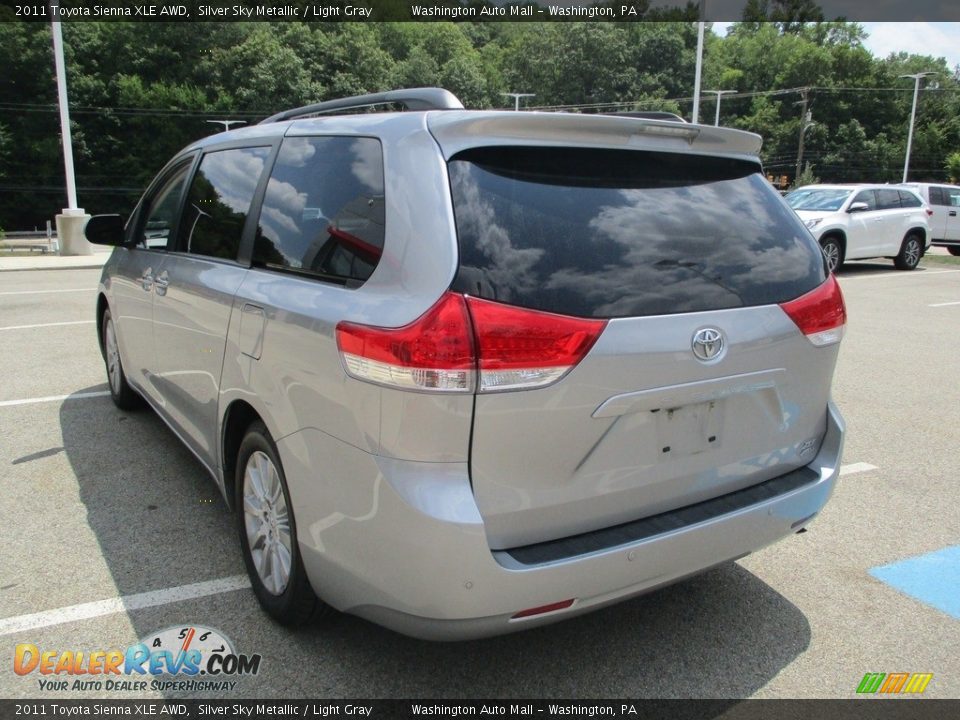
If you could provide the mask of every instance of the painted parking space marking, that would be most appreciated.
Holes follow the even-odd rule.
[[[960,621],[960,544],[923,555],[907,559],[890,564],[873,568],[869,571],[872,576],[903,593],[937,609]]]
[[[842,275],[838,277],[841,281],[858,280],[870,280],[878,278],[894,277],[907,278],[925,277],[942,274],[955,273],[960,273],[960,270],[924,270],[920,272],[905,272],[901,271],[891,272],[883,272],[876,274],[848,275],[846,276]]]
[[[65,293],[78,292],[87,292],[91,293],[95,292],[95,288],[76,288],[74,289],[35,290],[23,291],[10,291],[0,292],[0,296],[15,296],[20,295],[43,294]]]
[[[0,636],[120,613],[185,601],[250,588],[248,575],[237,575],[213,580],[64,607],[46,611],[0,619]]]
[[[954,301],[956,302],[951,302],[937,303],[928,305],[928,307],[936,308],[937,307],[943,307],[960,305],[960,301]]]
[[[76,393],[71,394],[12,400],[0,401],[0,407],[7,407],[46,403],[77,399],[84,399],[105,397],[110,395],[110,391],[94,391],[96,392]]]
[[[77,325],[95,324],[95,320],[82,320],[80,321],[70,321],[46,323],[8,326],[0,327],[0,331],[5,331],[29,329],[55,327]]]
[[[842,476],[864,472],[870,471],[878,469],[877,466],[863,462],[841,465],[839,475]]]

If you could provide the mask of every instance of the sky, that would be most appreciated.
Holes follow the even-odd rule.
[[[864,45],[876,56],[885,57],[892,52],[903,51],[937,57],[944,56],[950,69],[960,64],[960,23],[938,22],[873,22],[862,24],[869,35]]]
[[[960,23],[942,22],[866,22],[862,24],[869,35],[864,45],[876,56],[883,58],[894,52],[902,51],[939,57],[945,57],[950,68],[955,68],[960,62]],[[723,35],[731,23],[714,23],[713,28],[715,33]]]

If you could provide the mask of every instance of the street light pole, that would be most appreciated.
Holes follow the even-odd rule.
[[[246,121],[240,120],[207,120],[206,123],[221,124],[224,126],[224,131],[229,131],[231,125],[238,124],[246,124]]]
[[[716,95],[716,105],[715,126],[719,126],[720,112],[721,97],[725,94],[735,93],[735,90],[707,90],[703,93],[711,93]]]
[[[699,0],[699,9],[698,36],[696,56],[695,75],[692,115],[692,123],[697,124],[699,120],[699,109],[701,89],[701,82],[703,58],[705,23],[705,6],[706,0]]]
[[[917,105],[920,80],[925,77],[937,74],[934,72],[929,71],[913,74],[907,74],[899,76],[899,78],[912,78],[915,82],[911,115],[910,119],[902,182],[907,183],[909,166]]]
[[[519,106],[520,98],[533,97],[537,96],[533,93],[521,93],[505,92],[500,94],[502,95],[514,98],[515,104],[515,111],[519,111]]]

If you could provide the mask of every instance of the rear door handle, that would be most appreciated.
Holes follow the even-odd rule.
[[[165,269],[154,281],[155,290],[158,295],[162,296],[166,294],[167,289],[169,286],[169,280],[167,271]]]
[[[956,217],[957,216],[957,212],[955,211],[951,211],[947,214],[952,217]]]
[[[152,268],[147,268],[140,277],[140,283],[143,290],[148,292],[152,289],[154,281]]]

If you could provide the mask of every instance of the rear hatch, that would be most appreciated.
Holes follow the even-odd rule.
[[[611,148],[607,137],[593,147],[582,126],[569,146],[546,132],[550,142],[489,139],[496,122],[485,126],[484,147],[470,147],[470,133],[458,134],[452,123],[435,134],[446,152],[461,261],[452,290],[466,295],[481,357],[470,453],[470,474],[492,549],[511,548],[600,529],[696,503],[768,480],[811,462],[825,431],[826,410],[843,318],[823,323],[824,307],[842,310],[842,299],[811,236],[762,175],[756,158],[697,153],[696,143],[667,138],[658,149],[655,137],[644,148]],[[532,369],[509,371],[509,361],[484,368],[484,357],[499,348],[484,337],[484,312],[496,312],[506,307],[499,320],[514,323],[520,340],[554,332],[577,338],[553,375]]]

